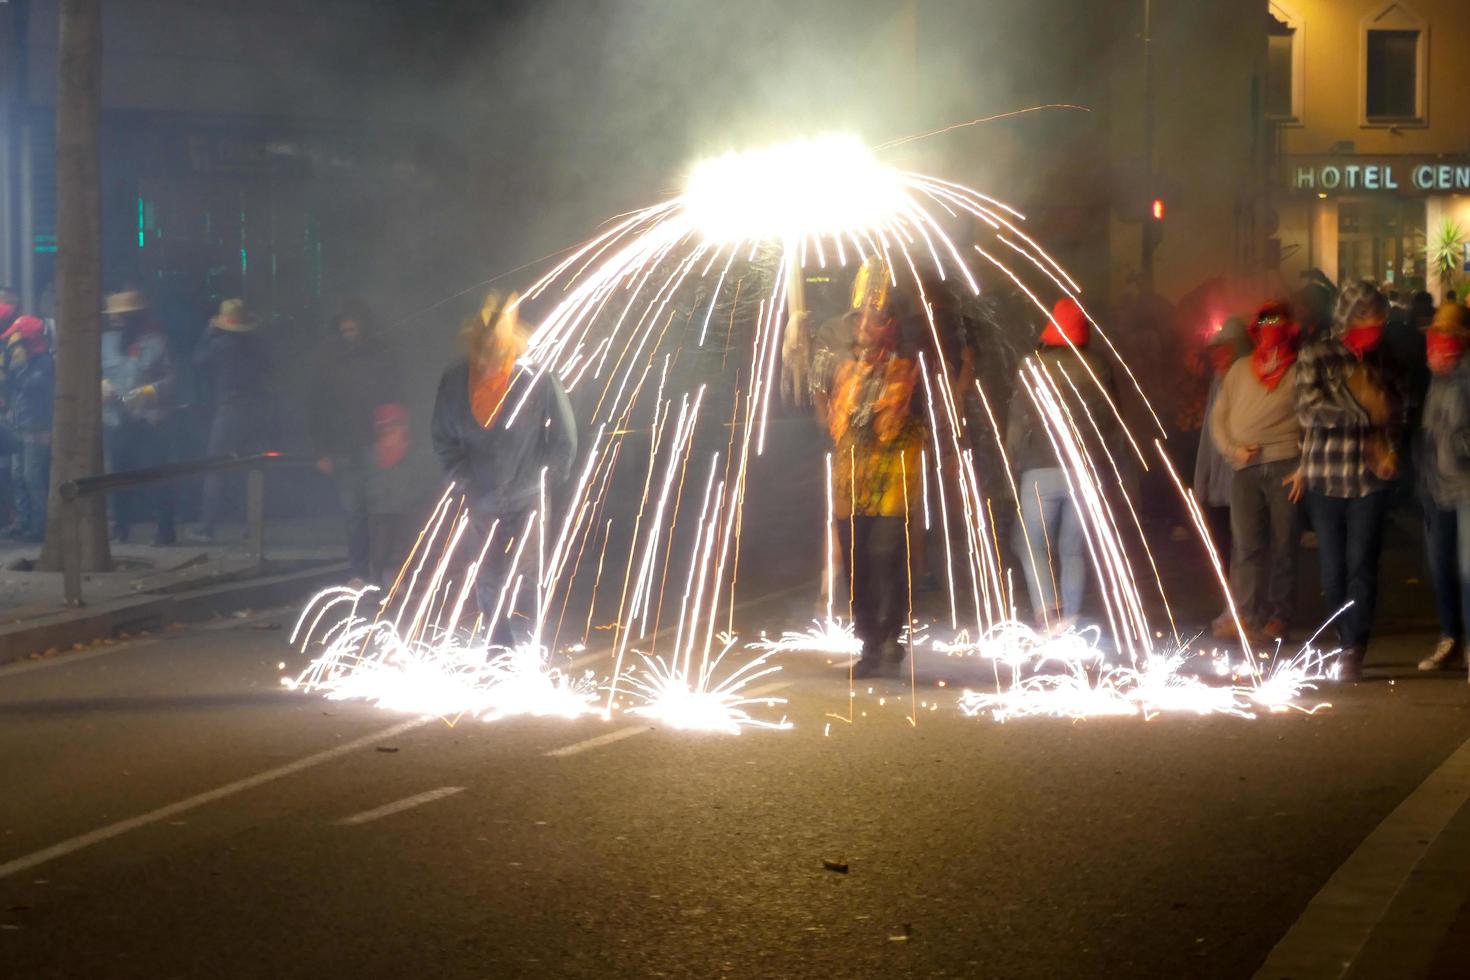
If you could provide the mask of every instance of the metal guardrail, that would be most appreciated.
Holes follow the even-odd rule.
[[[65,482],[58,489],[63,511],[61,519],[62,539],[61,551],[64,601],[67,606],[78,607],[82,605],[81,541],[78,514],[79,501],[86,497],[197,477],[203,475],[244,470],[247,474],[246,509],[248,553],[254,557],[258,569],[265,566],[264,526],[265,522],[265,471],[269,468],[312,465],[316,460],[312,457],[268,452],[249,456],[225,456],[163,465],[144,469],[98,475]]]

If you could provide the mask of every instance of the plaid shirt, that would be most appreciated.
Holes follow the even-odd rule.
[[[1347,390],[1347,378],[1355,369],[1373,371],[1387,389],[1391,404],[1402,405],[1396,383],[1396,369],[1381,345],[1368,353],[1361,363],[1335,336],[1324,336],[1304,347],[1297,362],[1296,411],[1302,430],[1301,472],[1308,490],[1331,497],[1348,498],[1363,497],[1388,485],[1369,470],[1364,453],[1364,441],[1379,429]],[[1400,426],[1390,423],[1389,437],[1396,441]]]

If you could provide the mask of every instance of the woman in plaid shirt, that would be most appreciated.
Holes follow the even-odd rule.
[[[1343,648],[1339,674],[1341,680],[1359,679],[1374,614],[1383,525],[1391,500],[1386,488],[1399,474],[1397,446],[1403,425],[1399,368],[1381,343],[1388,305],[1375,286],[1365,282],[1346,286],[1337,297],[1333,329],[1304,348],[1297,365],[1296,411],[1302,430],[1301,468],[1286,480],[1293,499],[1305,498],[1311,524],[1318,537],[1322,587],[1330,613],[1343,609],[1336,624]]]

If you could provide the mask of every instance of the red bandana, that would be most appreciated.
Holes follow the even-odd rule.
[[[1344,346],[1360,360],[1369,352],[1376,348],[1382,339],[1384,326],[1381,322],[1349,327],[1343,334],[1341,339]]]
[[[1274,391],[1298,356],[1292,342],[1295,332],[1294,325],[1284,321],[1258,323],[1255,329],[1256,345],[1252,355],[1252,371],[1269,392]]]
[[[1447,331],[1431,329],[1426,333],[1426,352],[1429,365],[1434,373],[1444,374],[1454,369],[1464,355],[1466,348],[1466,338]]]

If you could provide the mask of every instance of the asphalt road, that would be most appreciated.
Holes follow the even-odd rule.
[[[289,614],[167,634],[155,639],[0,672],[0,977],[641,977],[1096,976],[1249,977],[1353,851],[1470,736],[1470,688],[1461,674],[1421,678],[1411,668],[1427,638],[1408,636],[1380,644],[1369,682],[1329,692],[1332,709],[1312,715],[993,723],[960,715],[952,705],[969,668],[950,662],[921,662],[917,688],[892,680],[848,692],[846,674],[815,655],[791,655],[779,677],[794,731],[696,736],[628,720],[423,721],[280,689]]]

